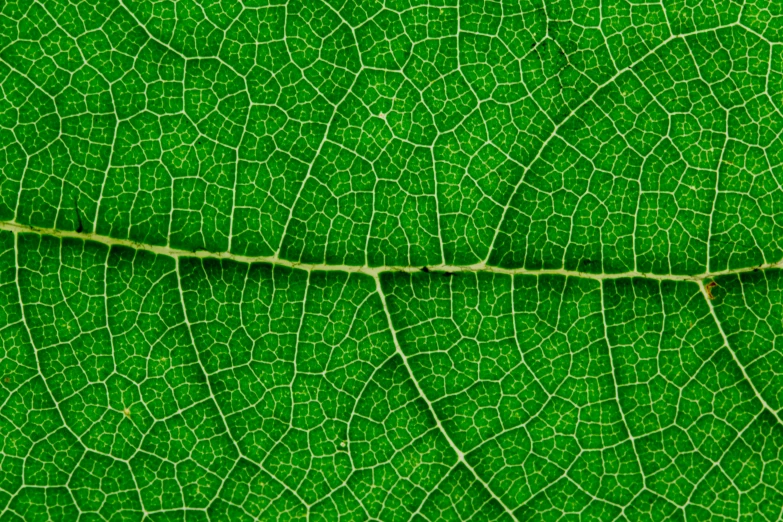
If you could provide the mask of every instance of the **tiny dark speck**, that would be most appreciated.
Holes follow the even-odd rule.
[[[425,273],[429,273],[430,271],[428,267],[425,266],[421,268],[421,271]]]
[[[714,300],[715,298],[714,294],[712,292],[713,289],[719,285],[714,281],[711,281],[704,286],[707,297],[710,300]]]
[[[74,205],[77,219],[77,227],[76,232],[78,233],[82,233],[84,229],[81,214],[78,207],[78,203],[75,199],[74,201]]]

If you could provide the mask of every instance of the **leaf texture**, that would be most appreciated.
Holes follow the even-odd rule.
[[[0,3],[0,521],[212,521],[235,520],[390,521],[777,521],[783,517],[783,36],[783,8],[773,0],[436,0],[141,1],[11,0]]]

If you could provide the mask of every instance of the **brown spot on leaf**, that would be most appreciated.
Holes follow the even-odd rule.
[[[718,286],[717,282],[711,281],[705,285],[705,291],[708,299],[714,301],[715,297],[712,293],[712,289]]]

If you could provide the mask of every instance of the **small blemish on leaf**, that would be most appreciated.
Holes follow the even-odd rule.
[[[705,291],[708,299],[714,301],[715,297],[712,293],[712,289],[718,286],[717,282],[711,281],[705,285]]]
[[[82,233],[84,229],[82,220],[81,213],[78,206],[78,202],[76,198],[74,198],[74,204],[77,220],[77,227],[76,232],[78,233]]]
[[[421,266],[421,271],[425,273],[430,273],[430,271],[428,267],[427,266],[423,266],[422,268]]]

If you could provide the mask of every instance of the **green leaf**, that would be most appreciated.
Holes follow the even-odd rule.
[[[0,520],[222,521],[227,520],[411,521],[698,520],[776,521],[783,518],[783,41],[783,8],[774,0],[558,0],[334,1],[8,1],[0,4]]]

